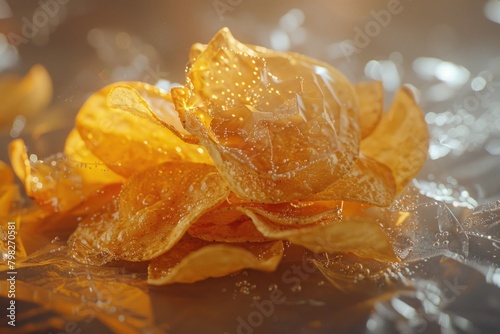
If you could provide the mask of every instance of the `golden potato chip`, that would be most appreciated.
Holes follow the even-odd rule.
[[[145,261],[156,257],[173,247],[193,223],[206,212],[222,203],[229,194],[229,190],[214,167],[209,165],[185,162],[167,162],[130,177],[124,185],[119,197],[119,216],[112,225],[110,231],[107,235],[107,243],[102,246],[121,259],[132,261]]]
[[[175,106],[186,129],[197,137],[208,150],[217,168],[232,190],[243,200],[265,203],[276,203],[289,202],[324,190],[327,186],[343,177],[353,167],[359,151],[359,135],[357,103],[353,87],[341,73],[328,65],[307,57],[291,53],[275,52],[264,48],[245,45],[237,41],[225,27],[206,46],[196,45],[190,56],[195,59],[188,73],[186,87],[171,89]]]
[[[360,131],[361,135],[361,139],[368,137],[374,130],[378,124],[383,113],[383,96],[384,92],[382,82],[378,81],[371,82],[363,82],[355,84],[354,87],[358,101]]]
[[[401,191],[404,186],[419,172],[427,157],[427,153],[429,145],[429,132],[422,112],[415,100],[411,92],[407,87],[403,87],[396,94],[393,102],[388,112],[384,113],[380,122],[372,134],[361,142],[361,152],[366,155],[387,166],[391,169],[395,179],[397,192]]]
[[[107,203],[101,203],[101,207],[93,212],[82,221],[78,225],[76,229],[71,235],[67,243],[70,250],[70,255],[76,260],[81,263],[95,265],[102,265],[116,259],[105,247],[108,242],[109,232],[116,219],[116,215],[118,208],[117,200],[112,200]]]
[[[201,217],[189,228],[188,233],[192,236],[199,239],[210,241],[234,243],[243,242],[257,242],[270,241],[258,231],[250,218],[226,202],[225,202],[218,207],[213,209],[206,213]]]
[[[186,142],[196,144],[198,143],[198,139],[183,128],[180,120],[179,115],[175,109],[170,93],[167,92],[155,86],[140,82],[128,82],[127,86],[121,85],[115,85],[108,95],[108,102],[113,108],[117,108],[128,111],[138,116],[146,118],[153,122],[156,122],[166,127],[180,138]]]
[[[256,228],[251,219],[240,212],[240,219],[226,224],[214,223],[195,223],[188,231],[189,235],[199,239],[215,242],[235,243],[250,242],[263,242],[271,240],[263,236]]]
[[[27,154],[27,149],[24,141],[20,139],[16,139],[10,143],[9,148],[9,155],[11,162],[12,167],[16,175],[24,184],[27,180],[29,176],[31,167],[30,166],[30,161]],[[26,189],[27,193],[31,192],[31,189]]]
[[[96,166],[87,165],[70,161],[64,154],[60,153],[49,157],[41,161],[35,156],[28,157],[27,150],[23,140],[18,139],[11,142],[9,148],[9,152],[12,165],[16,174],[23,184],[27,195],[31,198],[41,207],[48,211],[55,212],[62,212],[67,211],[74,207],[103,187],[103,184],[93,183],[89,182],[82,176],[81,172]]]
[[[244,240],[245,237],[250,239],[254,234],[249,233],[250,227],[240,227],[246,234],[237,230],[230,222],[247,222],[245,218],[240,216],[239,212],[251,218],[259,234],[268,239],[278,239],[287,240],[317,252],[351,252],[361,256],[387,261],[395,260],[390,241],[376,221],[380,216],[378,211],[372,214],[370,210],[379,208],[360,203],[341,201],[300,202],[276,204],[246,203],[240,201],[233,195],[228,198],[235,203],[227,202],[203,216],[189,230],[190,235],[211,241],[224,241],[225,236],[230,240]],[[338,238],[347,240],[337,241]]]
[[[117,174],[112,171],[88,149],[85,143],[76,129],[72,129],[65,141],[64,153],[68,159],[76,164],[80,164],[87,167],[80,170],[83,178],[90,183],[104,184],[119,183],[123,183],[124,179],[123,177]]]
[[[297,201],[289,203],[269,204],[251,203],[241,204],[236,207],[249,208],[254,212],[268,219],[272,222],[279,225],[302,225],[315,224],[324,221],[340,218],[342,206],[342,201],[338,200],[329,200],[323,201],[319,200],[317,201]]]
[[[71,209],[71,214],[76,215],[84,216],[94,212],[102,208],[104,203],[107,203],[118,198],[120,192],[122,187],[123,187],[123,183],[111,183],[103,186],[89,196],[82,202],[76,206]]]
[[[263,271],[274,271],[278,265],[283,255],[283,243],[279,241],[263,243],[248,243],[234,244],[212,243],[198,239],[185,237],[169,251],[152,260],[148,269],[148,283],[154,285],[163,285],[175,283],[191,283],[211,277],[221,277],[245,269],[253,269]]]
[[[139,83],[117,83],[106,87],[91,96],[79,111],[76,120],[76,127],[88,149],[111,169],[118,174],[127,177],[135,173],[167,161],[189,161],[207,163],[212,163],[204,148],[186,143],[151,116],[150,104],[158,104],[166,98],[162,95],[157,95],[151,86]],[[134,89],[133,86],[142,87],[140,91]],[[141,90],[147,98],[147,102],[141,95]]]
[[[27,252],[30,254],[41,249],[51,242],[56,236],[63,239],[75,232],[75,231],[82,221],[86,221],[91,218],[95,221],[98,217],[98,213],[102,212],[104,207],[111,201],[116,199],[120,190],[121,184],[111,184],[103,187],[74,207],[66,211],[52,212],[47,211],[37,206],[32,206],[16,212],[15,213],[19,218],[21,226],[21,234],[19,234],[23,241]],[[90,240],[93,242],[99,242],[98,238]],[[92,231],[85,231],[86,235]],[[91,258],[91,253],[88,257]]]
[[[323,191],[308,198],[309,201],[328,200],[335,200],[358,201],[379,206],[388,206],[393,202],[396,192],[396,186],[393,174],[389,168],[382,164],[374,160],[367,157],[361,156],[357,161],[353,169],[341,180],[328,187]]]
[[[211,241],[234,242],[260,242],[270,240],[256,229],[250,218],[244,212],[244,208],[248,208],[252,211],[266,218],[274,224],[292,226],[310,225],[315,224],[333,219],[340,219],[341,215],[342,201],[295,202],[291,203],[267,204],[243,202],[232,194],[224,204],[208,212],[197,221],[188,231],[190,235],[205,240]]]
[[[305,247],[314,252],[326,252],[330,253],[341,252],[351,252],[361,257],[375,259],[381,261],[399,261],[394,253],[390,239],[378,224],[356,217],[345,217],[341,220],[332,220],[327,223],[302,226],[279,225],[256,213],[250,208],[240,208],[240,210],[250,217],[259,231],[265,236],[274,239],[288,240],[292,243]]]
[[[17,115],[30,116],[48,106],[52,98],[52,82],[50,76],[45,68],[41,65],[35,65],[30,70],[23,78],[14,76],[4,77],[0,78],[0,94],[2,101],[0,105],[0,126],[11,122]]]

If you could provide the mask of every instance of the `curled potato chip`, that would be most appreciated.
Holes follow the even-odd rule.
[[[79,223],[77,228],[71,235],[67,243],[69,247],[71,256],[80,263],[95,265],[103,265],[115,259],[115,257],[104,247],[109,241],[105,239],[108,237],[110,228],[116,219],[117,206],[117,200],[112,200],[107,203],[101,204],[100,208],[96,210]]]
[[[227,202],[225,202],[218,207],[213,209],[206,213],[201,217],[189,228],[188,232],[192,237],[209,241],[236,243],[241,242],[257,242],[270,241],[258,231],[250,218],[243,213],[237,210]]]
[[[388,112],[384,113],[381,120],[371,135],[362,141],[361,146],[361,152],[367,156],[387,166],[391,169],[395,179],[397,192],[401,191],[404,186],[417,174],[425,162],[429,145],[429,135],[427,126],[422,112],[415,100],[411,92],[407,87],[403,87],[396,94],[393,102]]]
[[[14,183],[14,175],[12,171],[7,164],[0,160],[0,217],[6,217],[10,213],[13,203],[20,198],[18,187]]]
[[[340,199],[350,201],[357,201],[379,206],[388,206],[393,202],[396,192],[396,184],[391,170],[384,165],[368,157],[361,156],[357,161],[354,167],[343,179],[328,187],[323,191],[308,198],[309,201],[328,200]]]
[[[383,94],[384,94],[382,82],[378,81],[371,82],[363,82],[355,84],[354,87],[358,101],[359,113],[359,120],[361,139],[368,137],[374,130],[378,124],[383,113]]]
[[[250,217],[259,231],[265,236],[274,239],[288,240],[292,243],[305,247],[314,252],[326,252],[330,253],[343,252],[350,252],[361,257],[375,259],[381,261],[398,261],[397,257],[394,253],[390,239],[383,231],[379,225],[361,218],[344,216],[341,220],[333,220],[327,223],[303,226],[298,227],[294,226],[278,225],[248,208],[240,208],[240,210]]]
[[[76,119],[76,127],[88,149],[111,169],[118,174],[127,177],[135,173],[167,161],[190,161],[204,163],[211,163],[211,159],[203,147],[186,143],[159,122],[151,109],[152,105],[158,106],[168,102],[169,95],[160,91],[152,86],[141,83],[117,83],[106,87],[91,96],[81,108]]]
[[[229,197],[227,201],[217,208],[210,211],[200,218],[188,231],[189,234],[200,239],[211,241],[232,242],[260,242],[269,240],[269,238],[263,235],[255,226],[252,221],[245,213],[245,208],[259,215],[264,217],[274,224],[292,227],[292,228],[307,225],[313,225],[334,219],[340,219],[341,215],[342,201],[326,201],[285,203],[273,204],[251,203],[238,200],[234,195]]]
[[[330,200],[322,201],[299,201],[288,203],[270,204],[250,203],[240,204],[235,208],[249,208],[254,212],[268,219],[276,224],[283,225],[304,225],[320,223],[321,222],[340,218],[342,206],[342,201],[338,200]]]
[[[357,159],[359,148],[359,135],[357,105],[353,87],[341,73],[328,65],[298,54],[275,52],[264,48],[245,45],[236,41],[227,28],[221,30],[206,46],[196,45],[190,56],[195,60],[189,70],[187,86],[172,89],[172,98],[185,128],[197,137],[208,150],[217,168],[232,190],[242,199],[264,203],[277,203],[293,201],[324,190],[326,186],[342,178],[352,167]]]
[[[198,239],[185,237],[171,250],[152,260],[148,269],[148,283],[154,285],[162,285],[176,283],[191,283],[211,277],[222,277],[246,268],[264,271],[274,271],[278,265],[283,255],[283,243],[279,241],[260,243],[249,243],[233,244],[211,243]]]
[[[52,99],[52,82],[50,76],[45,68],[41,65],[35,65],[30,70],[23,78],[13,76],[0,78],[0,95],[2,99],[0,106],[0,126],[12,121],[17,115],[30,116],[47,107]]]
[[[268,271],[274,270],[282,257],[284,240],[318,252],[349,252],[361,257],[384,261],[399,261],[382,226],[396,226],[404,222],[406,215],[375,206],[388,206],[397,194],[422,166],[428,145],[428,133],[421,112],[407,89],[399,91],[389,112],[383,115],[383,89],[380,82],[362,83],[353,87],[342,74],[328,65],[298,54],[272,51],[261,47],[245,45],[235,40],[227,29],[222,29],[207,45],[195,44],[190,53],[191,63],[186,86],[172,89],[173,96],[157,87],[138,82],[118,83],[104,88],[89,98],[78,114],[75,128],[67,138],[64,154],[38,161],[28,157],[23,141],[13,141],[10,151],[15,172],[22,179],[28,194],[43,207],[53,211],[72,211],[86,215],[68,241],[72,256],[84,264],[102,265],[113,260],[150,261],[148,283],[158,285],[179,282],[194,282],[210,277],[219,277],[246,268]]]
[[[43,160],[39,160],[36,156],[29,158],[27,153],[27,149],[23,140],[18,139],[11,142],[9,149],[9,153],[13,168],[16,174],[23,184],[27,195],[31,198],[41,207],[48,211],[55,212],[62,212],[70,210],[103,187],[106,183],[96,183],[89,171],[89,169],[100,167],[89,164],[77,163],[68,159],[67,156],[61,153],[51,156]],[[115,182],[112,174],[109,180],[104,180],[104,182]],[[90,181],[84,177],[90,175]]]
[[[121,259],[132,261],[143,261],[152,259],[167,251],[175,245],[194,222],[206,212],[222,203],[229,194],[229,190],[213,166],[186,162],[166,162],[130,177],[124,185],[119,197],[119,216],[113,223],[106,235],[106,243],[102,246]]]
[[[127,86],[123,85],[117,85],[113,87],[108,96],[108,102],[111,107],[128,111],[138,116],[146,118],[153,122],[159,123],[166,127],[180,138],[186,142],[197,144],[198,140],[191,134],[184,129],[182,125],[169,93],[155,86],[140,82],[127,82]],[[188,150],[187,154],[191,153]]]
[[[116,183],[123,183],[124,179],[123,177],[117,174],[112,171],[88,149],[85,143],[76,129],[72,129],[65,141],[64,153],[68,158],[70,160],[77,164],[79,163],[89,167],[85,169],[81,168],[82,177],[89,183],[107,184]]]

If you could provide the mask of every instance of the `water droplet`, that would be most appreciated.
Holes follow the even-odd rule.
[[[149,194],[147,195],[146,195],[142,201],[142,203],[144,206],[148,206],[152,205],[155,201],[155,196],[154,196],[150,194]]]
[[[356,263],[355,265],[354,263],[353,269],[357,271],[362,271],[364,268],[362,264],[360,263]]]

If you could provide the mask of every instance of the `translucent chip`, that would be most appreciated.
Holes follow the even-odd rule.
[[[178,114],[174,106],[170,93],[164,91],[158,87],[140,82],[127,82],[126,85],[117,85],[113,87],[109,94],[107,99],[110,106],[127,111],[156,123],[160,123],[186,142],[197,143],[198,139],[184,129],[182,125]]]
[[[211,277],[222,277],[246,268],[264,271],[274,271],[278,265],[283,255],[283,243],[279,241],[263,243],[251,243],[231,244],[213,243],[193,238],[183,238],[174,248],[150,262],[148,272],[148,284],[163,285],[175,283],[191,283]]]
[[[64,153],[68,159],[76,164],[81,164],[82,168],[80,170],[83,178],[90,183],[106,184],[117,183],[123,183],[124,178],[110,170],[106,165],[89,150],[76,129],[73,129],[68,136],[65,143]]]
[[[26,147],[24,141],[19,139],[11,142],[9,148],[9,152],[12,165],[16,174],[23,184],[27,195],[31,198],[41,207],[50,212],[61,212],[68,211],[84,201],[87,198],[97,193],[107,183],[97,183],[89,171],[93,168],[99,168],[94,165],[75,162],[71,160],[65,155],[61,153],[48,157],[42,160],[34,155],[28,156]],[[105,182],[114,183],[113,174],[108,181],[104,178],[99,180]],[[90,175],[89,179],[85,178]]]
[[[232,243],[251,242],[257,242],[270,241],[265,237],[258,231],[250,218],[243,213],[239,211],[229,203],[226,202],[218,207],[206,213],[189,228],[188,232],[191,236],[208,241]]]
[[[341,180],[332,185],[323,191],[308,198],[309,201],[328,200],[338,200],[357,201],[379,206],[388,206],[393,202],[396,192],[396,186],[393,174],[389,168],[382,164],[372,159],[362,156],[357,161],[353,169]]]
[[[110,242],[108,240],[111,227],[115,222],[118,204],[116,200],[112,200],[107,203],[101,203],[101,207],[93,212],[83,220],[69,238],[67,243],[69,247],[71,256],[81,263],[95,265],[103,265],[117,258],[105,247]]]
[[[205,46],[196,44],[190,55],[194,61],[188,73],[187,83],[184,87],[171,89],[174,104],[186,129],[197,137],[208,150],[217,168],[232,189],[241,199],[264,203],[276,203],[289,202],[322,191],[330,184],[342,178],[353,166],[358,156],[359,146],[359,135],[357,103],[353,87],[343,75],[331,66],[298,54],[277,52],[260,47],[248,46],[237,41],[225,27]]]
[[[168,102],[169,95],[160,91],[153,86],[140,83],[117,83],[106,87],[91,96],[79,111],[76,121],[76,127],[88,149],[111,169],[118,174],[127,177],[135,173],[167,161],[189,161],[205,163],[211,163],[211,159],[203,147],[186,143],[161,123],[154,114],[151,108]]]
[[[213,166],[186,162],[167,162],[130,177],[124,185],[119,197],[118,212],[119,216],[113,224],[107,238],[107,244],[102,246],[121,259],[132,261],[145,261],[156,257],[170,249],[177,243],[192,224],[206,212],[222,203],[229,194],[229,190]]]
[[[354,87],[358,101],[359,113],[359,120],[361,139],[368,137],[374,130],[380,121],[383,111],[383,94],[384,94],[382,82],[378,81],[371,82],[364,82],[355,84]]]
[[[366,220],[362,218],[345,216],[340,220],[333,220],[328,223],[302,226],[279,225],[245,207],[242,211],[250,217],[259,231],[265,236],[274,239],[288,240],[294,244],[300,245],[318,253],[323,252],[331,253],[344,252],[350,252],[358,256],[383,261],[399,261],[394,253],[390,239],[384,232],[380,226],[372,221]]]
[[[392,170],[396,183],[396,188],[398,192],[418,173],[426,160],[429,143],[429,132],[423,114],[421,110],[415,101],[411,91],[407,88],[403,86],[396,94],[393,102],[388,112],[384,113],[380,122],[371,135],[361,142],[361,148],[362,153],[387,166]]]
[[[271,204],[248,203],[244,203],[237,205],[237,208],[248,208],[276,224],[283,225],[308,225],[340,218],[342,206],[342,200],[330,200],[320,201],[297,201],[289,203]]]

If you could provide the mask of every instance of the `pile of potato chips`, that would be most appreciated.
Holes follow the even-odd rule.
[[[379,223],[369,213],[371,208],[389,206],[396,196],[419,171],[426,159],[429,137],[424,118],[409,89],[401,87],[388,111],[383,112],[383,87],[378,81],[353,85],[339,72],[328,65],[302,55],[272,51],[261,47],[242,44],[233,38],[228,29],[222,29],[207,45],[195,44],[191,51],[186,86],[171,89],[172,94],[154,86],[138,82],[122,82],[110,85],[93,94],[79,110],[74,129],[67,138],[64,152],[41,160],[31,160],[21,139],[10,144],[10,157],[15,174],[22,180],[27,194],[49,215],[79,209],[85,216],[68,240],[72,256],[82,263],[100,265],[116,260],[149,263],[149,283],[158,285],[179,282],[192,282],[211,277],[220,277],[245,268],[272,272],[280,262],[286,242],[300,245],[314,252],[350,252],[362,257],[385,261],[397,261],[390,240]],[[0,211],[9,199],[11,179],[2,173],[0,188]]]

